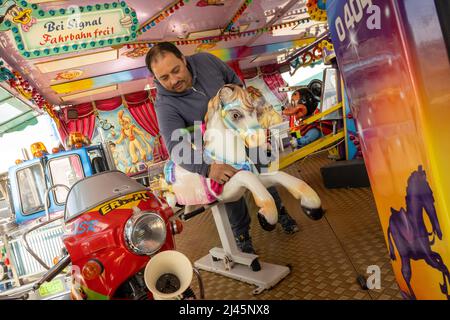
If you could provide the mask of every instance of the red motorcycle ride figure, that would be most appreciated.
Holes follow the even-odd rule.
[[[108,171],[81,180],[74,184],[68,193],[64,215],[65,229],[63,240],[67,254],[34,285],[35,291],[44,281],[49,281],[71,263],[72,281],[71,299],[190,299],[196,297],[190,288],[193,272],[199,277],[198,272],[193,268],[187,257],[175,250],[174,235],[182,231],[182,222],[173,218],[173,211],[163,199],[157,197],[143,186],[119,171]],[[198,278],[202,297],[203,293],[202,279]]]

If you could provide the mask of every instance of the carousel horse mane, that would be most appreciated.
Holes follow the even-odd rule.
[[[260,117],[263,113],[268,111],[273,108],[273,106],[269,104],[265,98],[260,90],[252,86],[248,86],[246,90],[252,100],[253,105],[256,107],[257,112],[257,116]]]
[[[282,117],[266,99],[260,90],[252,86],[246,87],[246,89],[252,101],[252,103],[256,109],[257,117],[258,121],[263,128],[267,129],[274,125],[281,123],[283,121]]]

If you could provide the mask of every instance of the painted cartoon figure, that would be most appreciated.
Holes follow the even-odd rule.
[[[147,142],[145,133],[134,125],[130,117],[124,115],[124,111],[120,110],[118,113],[119,123],[122,127],[119,139],[114,144],[120,144],[126,138],[128,138],[129,142],[128,146],[130,155],[132,159],[132,163],[136,165],[139,160],[138,154],[136,153],[136,149],[140,152],[140,159],[145,162],[147,157],[147,153],[137,138],[136,134],[140,136],[144,142],[149,152],[151,152],[152,148]]]
[[[111,152],[112,153],[114,162],[117,169],[127,174],[131,172],[132,168],[128,166],[128,161],[116,148],[116,144],[112,142],[109,143],[109,144]]]
[[[224,4],[224,0],[199,0],[196,5],[199,7],[216,6],[223,6]]]
[[[302,124],[302,121],[311,116],[320,113],[319,104],[322,93],[322,81],[314,79],[306,86],[302,86],[292,94],[290,105],[286,106],[283,111],[283,115],[290,117],[290,127],[293,138],[291,142],[292,146],[296,148],[300,148],[318,139],[324,135],[327,135],[333,132],[333,124],[331,121],[323,120],[318,121],[308,124]]]
[[[408,179],[406,193],[406,207],[399,210],[392,208],[387,233],[390,257],[394,261],[397,259],[394,248],[394,244],[397,249],[398,255],[401,260],[401,271],[409,291],[408,293],[402,291],[404,298],[416,299],[413,289],[410,282],[412,277],[411,259],[412,261],[424,260],[429,266],[440,271],[443,277],[443,284],[440,284],[441,291],[449,301],[450,297],[448,290],[448,286],[450,279],[450,274],[447,267],[439,253],[433,251],[431,247],[435,243],[436,237],[441,241],[443,236],[434,204],[434,199],[432,190],[427,181],[425,172],[420,165],[417,171],[413,172]],[[424,214],[426,214],[431,224],[431,232],[427,228],[424,219]]]
[[[297,90],[292,94],[291,99],[291,104],[283,110],[283,114],[287,116],[294,117],[296,122],[301,119],[308,115],[313,114],[317,107],[318,103],[312,99],[312,94],[308,88],[302,88]]]
[[[308,88],[302,88],[295,91],[291,98],[291,105],[283,110],[283,115],[290,117],[290,126],[293,138],[291,142],[293,147],[300,148],[320,138],[322,135],[320,126],[316,123],[305,125],[301,124],[302,120],[314,114],[317,109],[317,101],[313,101],[312,94]],[[299,131],[300,136],[297,135]]]
[[[32,10],[28,8],[26,9],[16,5],[15,1],[9,0],[4,2],[0,8],[0,24],[6,21],[20,25],[22,29],[22,31],[27,32],[29,31],[32,25],[36,23],[36,19],[31,16]]]

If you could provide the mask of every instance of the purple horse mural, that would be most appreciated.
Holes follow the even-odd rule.
[[[417,171],[414,171],[408,179],[406,194],[406,211],[403,207],[398,211],[392,208],[387,233],[389,245],[390,257],[392,260],[396,260],[394,248],[394,242],[400,257],[402,266],[401,271],[409,290],[409,293],[402,292],[404,297],[410,299],[417,299],[411,286],[410,282],[412,274],[410,260],[423,260],[432,267],[442,272],[443,278],[443,284],[440,284],[441,292],[450,300],[448,292],[448,283],[450,280],[449,270],[438,253],[432,251],[431,247],[435,241],[435,236],[442,241],[442,233],[437,216],[434,201],[433,193],[427,181],[425,172],[420,165]],[[423,209],[431,221],[432,231],[428,232],[424,220]]]

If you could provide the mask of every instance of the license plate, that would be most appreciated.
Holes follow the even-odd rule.
[[[44,297],[64,292],[65,288],[64,283],[62,279],[56,279],[49,282],[47,282],[41,285],[39,289],[39,296]]]

